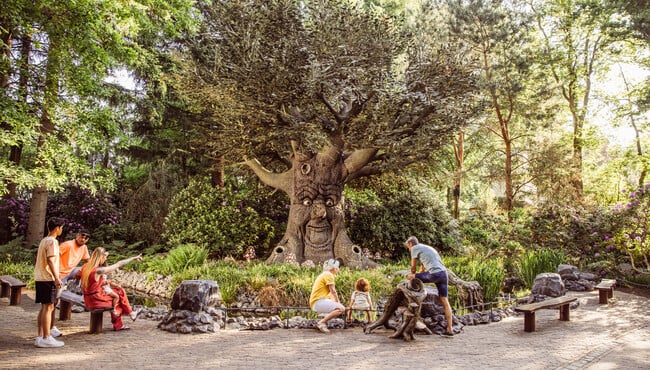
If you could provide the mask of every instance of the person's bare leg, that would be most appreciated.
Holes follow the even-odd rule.
[[[343,313],[343,310],[342,310],[338,308],[328,314],[321,320],[317,323],[320,324],[322,323],[325,324],[330,320],[337,317]]]
[[[453,334],[453,326],[452,328],[453,322],[452,310],[448,299],[448,297],[440,297],[441,301],[443,305],[445,316],[447,323],[447,333],[452,334]]]
[[[41,308],[39,312],[39,318],[38,322],[39,328],[39,334],[43,339],[50,337],[50,329],[53,304],[41,304]]]
[[[113,299],[112,302],[113,310],[113,314],[117,316],[119,315],[117,308],[119,301],[119,296],[115,293],[113,292],[111,295]]]

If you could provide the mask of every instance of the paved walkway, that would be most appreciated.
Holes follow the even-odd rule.
[[[158,330],[154,321],[140,320],[129,324],[133,330],[113,333],[106,315],[104,333],[97,335],[88,335],[89,313],[73,313],[73,320],[56,323],[63,332],[64,348],[42,349],[32,346],[36,330],[36,314],[39,306],[33,303],[33,292],[27,290],[20,306],[9,306],[7,298],[0,298],[0,368],[15,369],[36,368],[69,369],[130,368],[139,369],[242,369],[251,367],[267,369],[475,369],[650,369],[650,299],[615,291],[615,300],[607,305],[598,305],[598,292],[568,293],[579,298],[580,307],[571,311],[571,322],[559,322],[557,309],[537,311],[537,332],[529,333],[523,332],[523,316],[512,316],[498,323],[465,327],[464,332],[451,338],[419,335],[412,343],[387,338],[392,332],[380,328],[366,336],[360,328],[335,330],[328,335],[305,329],[276,329],[268,331],[244,331],[226,330],[213,334],[188,335],[174,334]]]

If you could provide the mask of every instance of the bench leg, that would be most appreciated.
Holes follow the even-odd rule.
[[[8,283],[6,283],[2,282],[1,284],[0,297],[4,298],[9,297],[10,291],[10,287]]]
[[[569,304],[565,304],[565,305],[560,306],[559,310],[560,312],[560,321],[570,321],[570,308]]]
[[[524,331],[527,332],[534,332],[535,330],[535,312],[533,311],[531,312],[524,312]]]
[[[103,311],[99,311],[101,312],[91,312],[90,323],[90,334],[98,334],[102,332],[103,328]]]
[[[610,290],[608,289],[599,289],[599,304],[606,304],[608,303],[608,299],[610,296]]]
[[[71,318],[72,303],[63,300],[59,300],[60,303],[59,308],[60,312],[59,316],[59,320],[63,321],[72,319]]]
[[[22,287],[11,287],[10,305],[20,305],[21,299],[22,294],[21,293]]]

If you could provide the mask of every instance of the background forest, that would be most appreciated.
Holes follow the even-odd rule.
[[[369,257],[391,264],[407,256],[402,242],[411,234],[445,254],[494,266],[499,284],[513,274],[525,280],[525,260],[545,253],[604,276],[624,276],[628,281],[649,285],[650,222],[649,147],[650,71],[650,0],[252,0],[248,1],[128,0],[3,0],[0,21],[0,262],[31,261],[48,217],[65,217],[67,238],[86,227],[93,235],[88,247],[105,246],[118,256],[142,252],[151,258],[147,266],[171,273],[192,259],[265,259],[284,233],[289,215],[288,197],[263,184],[244,163],[253,157],[273,171],[287,171],[292,144],[316,152],[339,133],[348,149],[372,148],[374,159],[367,172],[345,184],[344,204],[347,233]],[[164,266],[173,249],[187,252],[177,265]],[[458,271],[473,264],[458,262]]]

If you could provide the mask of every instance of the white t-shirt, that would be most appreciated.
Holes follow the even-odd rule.
[[[369,310],[370,308],[370,297],[369,292],[354,291],[352,295],[352,309],[363,310]]]

